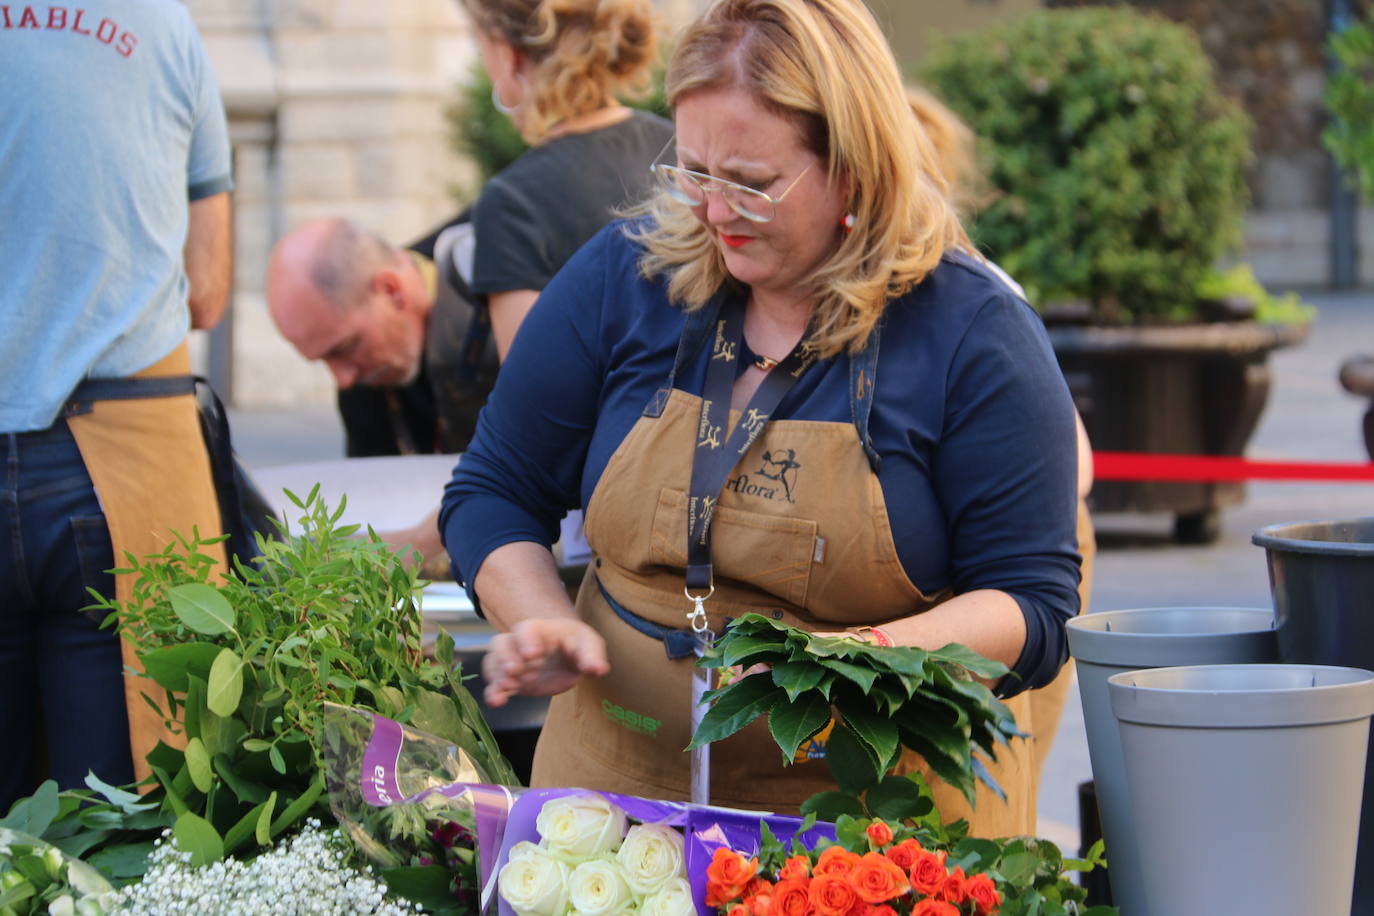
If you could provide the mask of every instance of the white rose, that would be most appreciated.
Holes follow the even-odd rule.
[[[695,916],[696,911],[689,882],[684,877],[675,877],[668,880],[661,889],[645,898],[640,908],[639,916]]]
[[[633,901],[633,894],[618,864],[612,860],[595,860],[581,863],[573,870],[568,882],[570,901],[575,910],[585,916],[611,916],[630,906]]]
[[[515,844],[510,850],[508,857],[508,861],[515,861],[535,855],[544,855],[544,851],[536,844],[528,841],[522,841]]]
[[[581,858],[587,858],[618,849],[626,830],[626,815],[620,808],[599,795],[581,795],[556,798],[545,803],[538,814],[536,825],[539,834],[550,848]]]
[[[514,909],[519,916],[561,916],[567,908],[569,871],[568,866],[534,846],[533,852],[507,862],[498,875],[498,883],[501,895]]]
[[[684,843],[682,835],[674,828],[662,825],[646,824],[630,827],[618,852],[617,857],[629,885],[638,895],[650,894],[660,889],[671,877],[684,876]]]

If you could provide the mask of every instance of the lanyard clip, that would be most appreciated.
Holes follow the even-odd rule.
[[[712,596],[715,590],[713,582],[705,594],[694,595],[689,587],[684,587],[684,595],[693,603],[693,607],[686,615],[693,631],[699,636],[709,630],[709,621],[704,606],[705,602]]]

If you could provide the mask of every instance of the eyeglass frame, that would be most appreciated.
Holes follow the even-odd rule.
[[[777,197],[743,184],[681,167],[677,165],[659,161],[675,144],[675,137],[659,152],[649,170],[668,180],[668,187],[664,189],[673,199],[686,206],[696,207],[706,205],[709,193],[720,192],[723,201],[739,216],[756,223],[766,223],[776,219],[776,208],[816,163],[809,163]],[[772,212],[766,217],[746,212],[724,193],[728,190],[734,190],[748,197],[760,198],[770,204]],[[675,179],[676,175],[686,176],[702,193],[702,201],[692,202],[679,197],[674,191],[686,194]]]

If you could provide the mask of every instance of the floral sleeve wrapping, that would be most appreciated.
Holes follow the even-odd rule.
[[[491,784],[488,775],[466,752],[449,742],[365,710],[326,704],[324,757],[331,809],[356,846],[377,866],[392,888],[402,888],[413,898],[421,886],[430,889],[425,908],[442,913],[473,914],[485,909],[492,896],[494,867],[511,806],[523,789]]]
[[[716,908],[707,902],[708,869],[718,848],[758,854],[764,826],[783,844],[796,837],[809,846],[835,837],[831,824],[817,823],[797,836],[801,818],[570,788],[523,789],[492,785],[471,758],[453,745],[370,712],[333,706],[326,708],[326,755],[331,805],[341,824],[390,882],[407,878],[405,871],[449,868],[452,905],[442,911],[459,913],[496,912],[504,916],[711,916]]]
[[[707,904],[707,870],[718,848],[758,852],[764,823],[781,842],[789,842],[803,825],[802,818],[647,799],[607,792],[563,788],[526,791],[512,806],[497,864],[500,916],[689,916],[710,916],[716,910]],[[833,826],[821,822],[802,833],[805,843],[834,838]]]

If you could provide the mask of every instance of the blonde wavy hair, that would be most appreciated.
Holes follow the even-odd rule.
[[[665,87],[670,106],[695,91],[746,88],[762,106],[794,120],[806,145],[826,163],[828,178],[849,187],[854,226],[810,278],[817,297],[811,342],[820,357],[861,350],[890,299],[909,291],[935,268],[945,251],[953,247],[973,250],[950,199],[950,188],[929,138],[915,119],[892,52],[862,0],[717,0],[681,37],[670,62]],[[639,265],[646,276],[668,275],[670,297],[690,310],[703,306],[731,278],[709,231],[683,206],[660,192],[642,208],[655,218],[637,236],[647,247]]]
[[[555,123],[598,111],[617,97],[636,97],[650,88],[652,66],[657,58],[657,38],[652,0],[460,0],[477,27],[497,34],[530,60],[533,67],[530,78],[531,108],[522,130],[528,142],[537,143]]]

